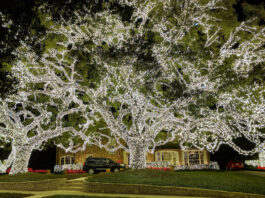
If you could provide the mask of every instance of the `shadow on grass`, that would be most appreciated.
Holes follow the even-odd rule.
[[[24,198],[30,196],[32,196],[32,194],[25,194],[11,193],[0,193],[0,198]]]

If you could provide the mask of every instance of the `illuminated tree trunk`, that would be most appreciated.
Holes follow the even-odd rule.
[[[10,173],[11,175],[20,173],[24,173],[28,172],[28,165],[29,161],[32,151],[33,150],[31,146],[27,145],[19,145],[14,147],[15,151],[15,158],[12,165]]]
[[[144,169],[146,166],[146,156],[148,148],[148,146],[143,143],[135,141],[133,141],[129,143],[130,160],[129,165],[132,169]]]

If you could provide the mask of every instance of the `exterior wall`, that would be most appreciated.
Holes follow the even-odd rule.
[[[90,145],[92,146],[87,146],[87,149],[84,151],[80,151],[76,153],[71,153],[69,152],[67,153],[63,150],[59,148],[56,149],[56,164],[60,164],[60,159],[61,157],[69,155],[74,157],[75,159],[75,164],[83,164],[88,156],[109,158],[116,162],[122,163],[127,165],[128,167],[129,161],[129,153],[120,149],[114,153],[111,153],[94,145]],[[166,152],[177,152],[178,157],[177,161],[179,166],[180,165],[185,165],[184,156],[184,151],[180,149],[157,149],[154,154],[147,153],[146,157],[146,161],[149,162],[157,161],[156,157],[156,153],[161,151]],[[202,151],[203,155],[202,164],[209,164],[210,160],[210,155],[208,151],[204,150]],[[186,151],[200,151],[197,149],[190,149]]]
[[[255,160],[245,160],[245,164],[256,167],[260,166],[261,167],[265,167],[265,151],[261,152],[259,154],[259,159]]]
[[[261,152],[260,154],[259,152],[259,160],[260,164],[258,164],[262,167],[265,167],[265,152]]]
[[[154,162],[155,160],[155,154],[147,153],[147,157],[146,162]]]
[[[116,162],[124,163],[123,162],[123,154],[122,150],[119,150],[112,154],[104,149],[100,149],[99,147],[94,145],[87,146],[87,149],[84,151],[80,151],[76,153],[69,153],[71,152],[66,153],[63,149],[57,148],[56,151],[56,164],[60,164],[60,158],[67,155],[70,155],[75,157],[75,164],[83,164],[88,156],[96,157],[100,157],[109,158]]]
[[[123,151],[123,164],[127,165],[128,167],[129,161],[129,153],[125,151]],[[155,155],[153,154],[147,153],[146,158],[146,162],[151,162],[155,161]]]
[[[155,152],[154,162],[155,161],[157,161],[156,157],[156,153],[159,152],[177,152],[178,156],[177,162],[178,161],[177,165],[185,165],[184,152],[186,152],[180,149],[157,149]],[[202,160],[201,158],[202,164],[209,164],[210,160],[210,154],[207,150],[203,150],[202,153]],[[189,150],[185,150],[188,151],[201,151],[198,149],[187,149]]]

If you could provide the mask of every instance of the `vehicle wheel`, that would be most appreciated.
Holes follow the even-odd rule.
[[[88,172],[91,176],[92,175],[95,173],[94,169],[89,169]]]
[[[115,168],[114,171],[115,172],[119,172],[121,170],[119,168]]]

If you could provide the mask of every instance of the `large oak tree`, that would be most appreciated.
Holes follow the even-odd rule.
[[[207,0],[164,1],[118,0],[106,1],[86,1],[68,15],[63,12],[55,12],[54,7],[44,3],[38,10],[42,25],[47,28],[47,34],[39,38],[44,48],[40,58],[34,58],[36,54],[29,45],[23,44],[17,51],[17,57],[23,61],[14,63],[19,72],[26,68],[32,83],[45,83],[44,94],[50,97],[58,98],[62,90],[66,91],[64,97],[71,97],[72,107],[78,109],[76,115],[60,117],[64,119],[60,127],[74,127],[68,136],[69,144],[58,144],[69,151],[76,151],[88,143],[112,150],[122,148],[130,152],[130,160],[132,168],[144,168],[146,151],[153,152],[156,146],[175,140],[182,148],[195,147],[215,152],[221,144],[228,144],[241,154],[251,154],[264,150],[265,92],[264,87],[265,77],[264,62],[265,58],[264,47],[264,37],[265,29],[259,18],[247,16],[244,21],[239,21],[234,8],[235,1]],[[253,146],[247,149],[240,147],[242,140]],[[80,145],[75,145],[72,140],[72,136],[79,138]],[[116,147],[110,145],[114,140]]]

